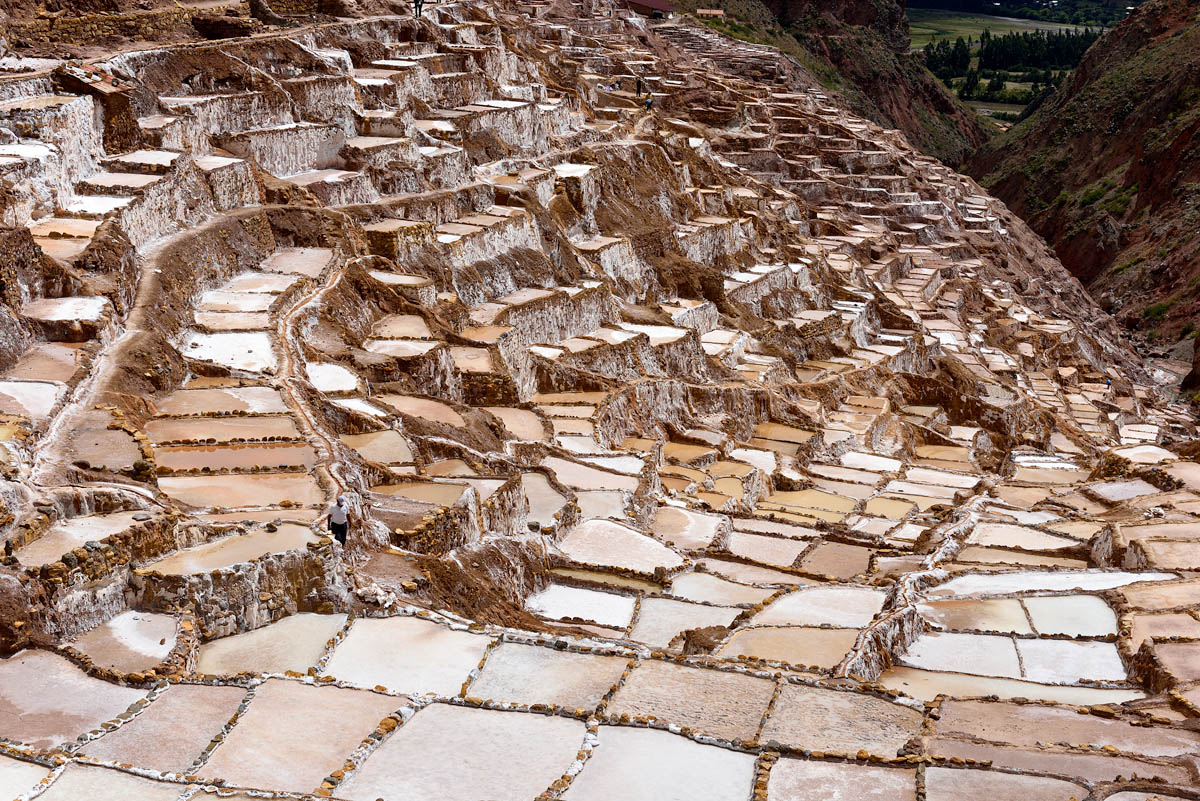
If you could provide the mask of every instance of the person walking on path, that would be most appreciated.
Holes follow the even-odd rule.
[[[329,519],[329,528],[335,539],[344,546],[346,544],[348,528],[348,506],[344,496],[338,495],[335,504],[330,507],[326,513]]]
[[[636,77],[636,96],[639,97],[642,95],[643,89],[643,82],[641,77]]]
[[[653,98],[652,94],[647,94],[645,102],[645,111],[648,113],[652,111],[653,103]]]
[[[413,0],[412,4],[414,17],[419,19],[422,15],[422,13],[424,2],[424,0]]]

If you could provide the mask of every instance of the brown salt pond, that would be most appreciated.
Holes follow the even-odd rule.
[[[379,686],[405,693],[430,693],[453,696],[460,694],[462,684],[481,659],[490,641],[488,637],[452,629],[415,617],[358,618],[349,633],[336,647],[323,672],[345,682],[367,688]]]
[[[158,665],[171,651],[175,643],[177,632],[177,621],[175,616],[133,611],[125,611],[76,638],[71,644],[78,650],[88,655],[95,665],[109,668],[123,672],[139,672]]]
[[[301,436],[292,418],[284,416],[237,416],[231,417],[198,419],[190,418],[158,418],[147,421],[144,431],[153,443],[215,440],[217,442],[227,442],[231,440],[260,440],[272,438],[297,439]]]
[[[468,486],[464,483],[414,481],[376,486],[371,488],[371,492],[406,498],[412,500],[439,506],[449,506],[457,502],[467,490]]]
[[[968,770],[936,767],[927,769],[925,775],[926,799],[930,801],[959,801],[965,798],[979,798],[991,801],[1044,801],[1087,797],[1088,791],[1083,786],[1059,779],[987,770]],[[1109,801],[1150,801],[1150,797],[1120,798],[1124,793],[1108,796]],[[1161,801],[1168,801],[1164,795]]]
[[[173,684],[146,709],[118,729],[87,745],[83,750],[83,754],[102,761],[123,763],[150,770],[168,772],[185,772],[235,714],[247,691],[244,687],[180,684]],[[187,721],[187,725],[180,725],[180,721]]]
[[[137,522],[134,517],[144,513],[136,511],[70,518],[56,523],[40,538],[24,546],[15,553],[22,566],[35,567],[59,560],[64,554],[91,541],[98,541],[129,528]]]
[[[666,799],[686,799],[690,801],[724,801],[749,797],[753,783],[755,759],[753,755],[701,744],[663,730],[625,727],[600,726],[599,743],[581,773],[576,776],[562,798],[570,801],[662,801]]]
[[[300,613],[285,617],[275,622],[254,630],[209,641],[199,647],[195,672],[214,675],[232,675],[244,671],[254,673],[283,673],[289,670],[303,673],[316,664],[324,653],[328,642],[346,623],[346,616]]]
[[[73,343],[45,342],[35,345],[23,353],[17,363],[3,373],[4,377],[11,379],[68,382],[82,366],[84,355],[81,344]]]
[[[411,798],[436,798],[445,801],[476,801],[484,797],[498,801],[526,801],[540,794],[566,771],[584,741],[585,725],[574,719],[521,712],[506,712],[435,704],[425,707],[388,737],[338,789],[336,794],[354,801],[404,801]]]
[[[255,559],[264,555],[305,549],[308,544],[321,540],[308,527],[296,524],[282,524],[274,532],[263,529],[244,534],[234,534],[200,545],[179,551],[164,558],[144,565],[138,572],[156,572],[166,575],[184,575],[202,573]]]
[[[385,717],[403,705],[405,699],[352,689],[315,686],[292,680],[270,679],[258,687],[248,709],[198,774],[208,779],[224,779],[229,785],[252,788],[264,787],[295,792],[313,792],[330,772],[341,767],[345,759]]]
[[[302,442],[284,443],[237,443],[226,445],[177,445],[157,446],[154,450],[155,461],[159,466],[173,470],[190,470],[208,468],[214,471],[258,467],[286,468],[293,467],[309,469],[316,464],[316,454],[311,446]]]
[[[874,755],[895,757],[908,741],[919,733],[924,717],[924,711],[869,695],[785,683],[760,736],[764,740],[776,740],[784,744],[799,748],[854,754],[863,749]]]
[[[40,749],[49,749],[69,741],[126,711],[129,706],[146,696],[146,691],[112,684],[90,677],[66,658],[47,651],[24,650],[0,662],[0,737]]]
[[[916,776],[914,770],[866,765],[802,760],[785,758],[778,761],[771,770],[767,793],[767,801],[916,801]],[[977,797],[997,801],[993,796],[964,796],[958,798]],[[1019,801],[1031,801],[1027,796]]]
[[[325,499],[325,494],[312,476],[305,473],[269,473],[265,474],[178,476],[159,477],[159,488],[176,502],[200,508],[232,508],[277,505],[284,501],[303,506],[319,506]]]
[[[629,661],[625,657],[585,654],[505,641],[490,652],[483,670],[468,688],[468,695],[503,702],[531,705],[535,703],[560,705],[569,709],[594,709],[620,678]],[[536,675],[536,681],[529,680]]]

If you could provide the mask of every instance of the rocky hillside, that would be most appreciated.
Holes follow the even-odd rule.
[[[735,19],[737,27],[715,26],[718,30],[771,44],[794,56],[817,75],[828,90],[836,91],[851,109],[881,124],[902,130],[915,146],[951,165],[959,164],[988,137],[976,116],[947,91],[943,85],[908,50],[909,35],[904,0],[763,0],[724,0],[718,4],[702,0],[684,0],[683,8],[721,6]]]
[[[1171,347],[1176,357],[1191,360],[1200,301],[1200,17],[1196,4],[1187,0],[1151,0],[1093,46],[1068,83],[1023,122],[983,147],[969,162],[966,169],[1050,241],[1065,264],[1088,286],[1101,304],[1154,345]]]

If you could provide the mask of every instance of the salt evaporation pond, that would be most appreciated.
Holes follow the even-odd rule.
[[[200,508],[230,508],[278,505],[285,501],[302,506],[314,506],[322,503],[326,497],[313,477],[304,473],[253,474],[163,476],[158,479],[159,488],[176,502]]]
[[[303,673],[316,664],[324,653],[328,642],[346,624],[347,616],[306,613],[297,613],[257,629],[209,641],[200,645],[197,657],[196,672],[214,675],[232,675],[244,671],[254,673],[283,673],[289,670]]]
[[[629,663],[628,658],[563,651],[550,647],[504,642],[490,652],[482,672],[470,685],[468,695],[502,702],[531,705],[535,703],[554,703],[569,709],[594,709],[620,678]]]
[[[259,416],[237,416],[217,418],[158,418],[147,421],[144,431],[152,442],[204,441],[210,439],[220,442],[227,442],[231,440],[260,440],[272,438],[294,439],[301,435],[290,416]]]
[[[21,564],[30,567],[36,567],[59,560],[64,554],[91,541],[98,541],[129,528],[137,522],[134,518],[145,513],[140,511],[134,511],[70,518],[60,521],[50,528],[42,537],[27,544],[15,553]]]
[[[415,797],[447,801],[477,801],[483,797],[497,801],[526,801],[537,796],[565,773],[583,742],[585,727],[580,720],[522,712],[507,712],[434,704],[424,708],[387,738],[338,789],[338,795],[353,801],[406,801]]]
[[[635,599],[631,596],[558,584],[552,584],[545,589],[530,596],[526,601],[526,606],[530,611],[549,619],[560,620],[571,618],[590,621],[610,628],[623,629],[629,625],[635,608]]]
[[[125,672],[142,671],[157,665],[166,658],[174,646],[177,633],[177,619],[172,615],[155,614],[130,610],[116,616],[76,638],[72,643],[75,648],[88,655],[96,665]]]
[[[143,566],[139,572],[156,572],[166,575],[183,575],[201,573],[251,560],[265,555],[305,549],[308,544],[320,542],[320,538],[307,527],[296,524],[285,524],[279,526],[276,531],[256,530],[246,534],[233,534],[211,542],[185,549]]]

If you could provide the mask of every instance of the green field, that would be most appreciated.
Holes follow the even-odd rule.
[[[910,8],[907,12],[910,23],[911,48],[922,49],[926,44],[939,39],[953,40],[970,36],[977,40],[981,32],[986,29],[997,35],[1013,32],[1040,30],[1077,30],[1080,26],[1003,17],[972,14],[935,9]]]

